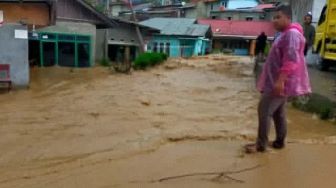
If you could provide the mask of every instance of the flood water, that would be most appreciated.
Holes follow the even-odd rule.
[[[312,115],[297,111],[288,107],[289,138],[287,148],[281,151],[272,150],[266,154],[246,155],[242,152],[242,145],[254,141],[257,128],[256,108],[259,96],[254,87],[253,65],[249,58],[229,57],[215,55],[206,57],[171,60],[164,65],[145,71],[138,71],[128,75],[114,73],[106,68],[98,67],[89,69],[49,68],[32,68],[30,89],[0,95],[1,106],[0,111],[0,188],[10,188],[97,187],[101,188],[116,187],[240,187],[258,188],[281,187],[291,188],[302,187],[331,187],[335,185],[334,176],[336,169],[333,164],[336,153],[336,127],[333,123],[319,120]]]

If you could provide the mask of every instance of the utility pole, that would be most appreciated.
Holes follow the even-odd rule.
[[[110,16],[110,0],[106,0],[106,5],[105,3],[106,9],[105,7],[106,14],[109,18]]]
[[[144,51],[144,41],[141,33],[140,28],[138,24],[138,19],[137,21],[135,10],[134,12],[132,0],[129,0],[129,5],[131,12],[133,21],[136,22],[135,27],[137,36],[139,40],[140,44],[140,49],[139,47],[140,53],[144,53],[145,49]]]

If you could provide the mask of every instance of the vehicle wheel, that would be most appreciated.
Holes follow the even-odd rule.
[[[319,55],[318,56],[318,57],[316,61],[318,62],[316,62],[317,68],[321,71],[328,71],[330,67],[330,65],[328,61],[324,59]]]

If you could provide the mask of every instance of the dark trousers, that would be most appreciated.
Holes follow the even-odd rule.
[[[307,42],[305,45],[304,52],[304,56],[307,56],[308,52],[308,51],[310,47]]]
[[[276,141],[280,142],[284,142],[287,134],[287,124],[285,108],[286,103],[287,99],[286,97],[274,96],[270,94],[263,94],[259,103],[258,110],[259,125],[258,132],[257,146],[261,148],[266,148],[268,144],[269,140],[268,137],[270,129],[272,118],[274,121],[276,133]]]

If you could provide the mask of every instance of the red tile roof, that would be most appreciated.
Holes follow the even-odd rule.
[[[214,36],[230,36],[245,37],[249,38],[254,37],[256,37],[262,33],[260,32],[265,32],[268,37],[272,37],[274,36],[276,32],[273,26],[272,22],[266,21],[241,21],[219,20],[205,19],[202,19],[198,20],[199,25],[200,24],[210,25]]]

